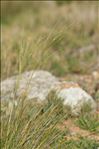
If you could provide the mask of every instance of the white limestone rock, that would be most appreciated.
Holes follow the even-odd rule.
[[[90,104],[92,110],[95,111],[96,107],[96,104],[92,97],[77,84],[69,82],[62,82],[58,88],[57,91],[58,98],[59,96],[62,100],[63,98],[63,104],[66,105],[70,106],[72,111],[72,113],[76,114],[79,113],[84,104]],[[65,87],[61,87],[61,85],[63,86]]]
[[[76,84],[72,82],[68,82],[64,81],[60,82],[58,78],[57,78],[50,73],[46,71],[40,70],[36,70],[38,71],[31,71],[23,73],[23,74],[12,77],[1,82],[1,99],[8,100],[12,98],[14,99],[15,97],[20,96],[24,93],[27,93],[27,99],[31,99],[35,98],[39,100],[46,100],[47,95],[53,90],[55,90],[57,94],[57,96],[64,100],[64,105],[69,105],[74,113],[76,113],[80,111],[83,104],[89,102],[92,108],[92,110],[95,110],[96,106],[95,102],[92,97]]]
[[[55,84],[57,81],[58,83],[58,79],[48,72],[46,71],[39,70],[37,71],[31,71],[23,73],[23,74],[12,77],[1,82],[1,99],[14,98],[14,95],[19,96],[24,93],[27,93],[27,97],[28,99],[37,98],[40,100],[44,100]]]

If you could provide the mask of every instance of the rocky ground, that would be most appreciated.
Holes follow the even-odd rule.
[[[99,72],[97,71],[93,72],[91,74],[87,75],[79,75],[75,74],[71,75],[70,74],[65,77],[59,79],[64,80],[68,80],[76,82],[81,86],[82,86],[82,88],[86,90],[97,102],[97,109],[99,112]]]
[[[71,81],[65,81],[65,78],[63,81],[57,77],[46,71],[42,70],[37,70],[39,71],[29,71],[24,73],[7,79],[1,82],[1,98],[2,102],[3,100],[11,102],[10,100],[14,101],[14,99],[17,103],[17,100],[15,99],[22,97],[24,94],[28,100],[30,99],[32,100],[37,99],[38,102],[42,101],[47,99],[47,97],[50,93],[54,91],[56,94],[57,98],[60,98],[60,100],[63,100],[63,104],[67,106],[70,106],[72,114],[79,114],[84,104],[89,104],[92,109],[92,111],[94,110],[95,112],[96,108],[96,101],[86,92],[75,82]],[[96,92],[99,90],[95,90],[97,86],[96,85],[94,90],[97,91],[93,94],[97,94]],[[76,82],[76,79],[75,80]],[[80,80],[79,81],[80,83]],[[98,106],[97,107],[98,109]]]

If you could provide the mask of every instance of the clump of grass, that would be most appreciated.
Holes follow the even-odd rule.
[[[99,133],[99,116],[94,112],[96,111],[92,111],[92,108],[89,102],[85,104],[84,103],[81,109],[81,111],[78,118],[77,119],[75,123],[77,124],[75,125],[77,125],[81,128],[89,131],[95,133]]]
[[[31,106],[27,104],[29,103],[25,103],[25,105],[18,104],[18,107],[13,109],[9,115],[2,116],[2,122],[1,127],[2,125],[1,140],[1,147],[4,148],[40,148],[46,146],[47,146],[47,142],[53,142],[53,137],[56,136],[57,136],[57,131],[55,130],[55,126],[58,121],[60,116],[57,115],[57,107],[50,107],[45,111],[47,112],[43,112],[43,108],[41,105],[40,107],[35,105]]]
[[[65,142],[65,148],[69,149],[67,148],[72,149],[90,149],[88,148],[93,149],[97,149],[99,147],[99,143],[93,139],[89,139],[82,137],[76,140],[70,140]]]
[[[1,126],[2,131],[1,132],[1,147],[4,148],[33,148],[35,149],[50,147],[51,144],[62,135],[60,131],[58,130],[56,126],[60,121],[64,119],[62,108],[62,106],[59,102],[55,104],[55,102],[51,103],[43,103],[43,104],[35,102],[30,101],[26,101],[26,100],[21,98],[17,101],[18,103],[18,105],[13,107],[10,111],[11,112],[7,114],[7,110],[6,112],[2,112],[2,118],[1,116],[2,121]],[[50,100],[54,100],[53,99],[51,95]],[[7,104],[4,105],[7,106]]]
[[[86,115],[82,115],[76,120],[76,124],[81,128],[87,130],[91,131],[89,132],[99,133],[99,116],[94,114],[95,115],[91,114],[84,114]]]

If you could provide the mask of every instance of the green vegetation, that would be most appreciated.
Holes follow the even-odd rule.
[[[64,77],[68,74],[69,75],[86,75],[99,70],[99,38],[98,17],[97,13],[99,5],[97,1],[89,2],[79,2],[69,1],[48,1],[44,2],[23,1],[1,1],[2,6],[1,21],[1,34],[2,32],[1,45],[2,49],[1,54],[1,80],[28,70],[42,69],[47,70],[59,77]],[[48,97],[46,103],[39,103],[36,101],[28,101],[25,96],[19,97],[15,99],[18,103],[17,107],[14,102],[9,103],[2,101],[1,106],[1,148],[4,149],[47,149],[45,148],[52,149],[97,149],[99,146],[99,139],[91,138],[87,138],[81,135],[72,137],[71,133],[67,126],[63,129],[58,128],[63,124],[63,122],[69,119],[76,121],[75,125],[91,134],[95,133],[95,135],[99,133],[99,118],[95,112],[94,116],[90,112],[90,106],[89,108],[85,106],[82,110],[81,116],[77,118],[73,117],[71,113],[71,109],[68,107],[64,107],[61,101],[56,97],[55,93],[51,93]],[[96,93],[94,90],[97,101],[99,101],[98,97],[99,88]],[[92,44],[92,48],[87,48],[91,46]],[[75,81],[74,77],[71,79]],[[87,87],[90,89],[90,86]]]
[[[97,2],[88,3],[88,4],[76,2],[72,2],[68,4],[64,4],[60,6],[56,5],[55,1],[51,2],[25,2],[19,1],[14,2],[2,1],[2,11],[1,15],[2,33],[2,39],[1,46],[2,44],[1,63],[1,73],[2,79],[18,73],[22,71],[34,69],[44,69],[48,70],[58,76],[63,76],[69,73],[80,73],[80,74],[93,72],[91,71],[95,70],[93,69],[98,70],[98,64],[97,66],[99,53],[98,42],[98,35],[97,14]],[[84,54],[81,54],[79,49],[92,45],[96,45],[92,51],[82,52]],[[84,14],[80,12],[84,10]],[[18,67],[22,64],[23,66]]]
[[[11,149],[18,148],[45,148],[53,143],[56,138],[60,137],[61,134],[58,129],[55,128],[56,124],[60,122],[62,119],[61,115],[60,110],[57,105],[55,106],[51,105],[46,109],[47,104],[40,104],[29,102],[28,102],[24,99],[20,99],[19,103],[18,101],[18,106],[14,107],[11,108],[13,109],[8,110],[9,106],[6,110],[8,111],[2,111],[2,122],[1,127],[2,125],[1,140],[1,147],[4,148],[13,148]],[[8,113],[6,114],[6,116],[4,112]]]
[[[84,114],[86,115],[81,115],[83,116],[79,117],[79,120],[78,118],[76,122],[77,124],[77,125],[83,129],[89,130],[89,131],[98,133],[99,135],[99,116],[93,115],[94,116],[90,116],[90,114]]]
[[[61,101],[57,98],[56,97],[54,93],[51,93],[48,97],[47,102],[45,103],[39,103],[32,101],[32,100],[28,102],[25,97],[21,97],[21,98],[17,100],[18,104],[16,107],[13,103],[11,104],[10,102],[10,105],[6,103],[6,104],[3,103],[4,106],[0,109],[2,110],[1,115],[1,129],[2,127],[1,134],[1,148],[14,149],[24,148],[25,149],[29,148],[30,149],[43,149],[47,147],[50,148],[64,148],[68,149],[68,148],[72,149],[73,148],[77,149],[79,148],[83,149],[84,148],[88,149],[91,148],[93,149],[98,147],[99,145],[98,141],[94,139],[87,139],[83,137],[77,137],[76,136],[77,140],[73,139],[67,140],[68,136],[70,137],[71,133],[67,127],[67,126],[62,130],[57,126],[61,125],[64,121],[65,120],[71,118],[70,111],[70,109],[64,111],[63,109],[66,109],[66,107],[63,107],[63,105]],[[80,117],[78,120],[79,124],[79,126],[87,129],[96,132],[98,126],[98,121],[94,120],[95,121],[85,119]],[[91,116],[90,114],[90,118],[92,118]]]

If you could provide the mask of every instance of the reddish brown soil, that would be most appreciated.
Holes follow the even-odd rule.
[[[65,139],[68,140],[73,140],[71,139],[76,140],[78,140],[80,136],[81,137],[86,137],[92,139],[96,139],[94,140],[99,141],[99,135],[95,133],[91,132],[90,132],[87,130],[82,129],[77,126],[74,124],[74,120],[73,119],[69,119],[65,121],[59,126],[59,129],[64,130],[66,128],[69,130],[70,134],[70,135],[65,136]]]

